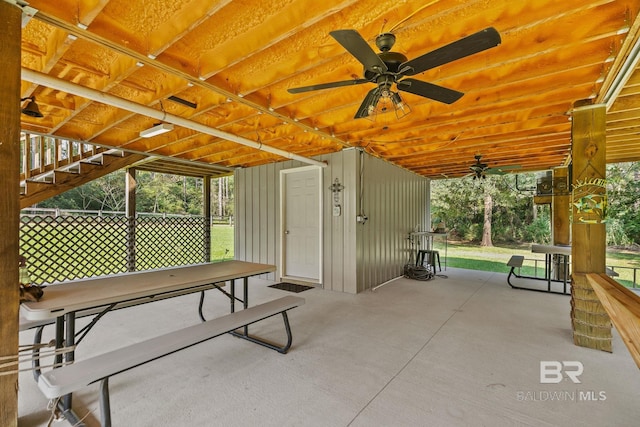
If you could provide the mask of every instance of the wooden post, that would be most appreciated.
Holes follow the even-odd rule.
[[[136,178],[136,168],[129,168],[126,170],[125,181],[125,206],[127,221],[127,271],[131,272],[136,271],[136,210],[136,189],[137,185]]]
[[[204,262],[211,262],[211,176],[203,176],[203,214],[205,223],[204,226]]]
[[[572,265],[571,313],[574,341],[575,345],[611,352],[611,321],[603,306],[586,278],[586,273],[604,273],[606,257],[606,232],[604,223],[606,211],[606,172],[605,153],[606,107],[602,104],[596,104],[573,109],[572,124]]]
[[[21,31],[21,8],[0,0],[0,25],[2,29],[0,36],[0,56],[3,60],[3,64],[0,68],[0,158],[0,179],[3,189],[3,197],[0,206],[0,270],[0,343],[0,356],[17,359],[18,349],[19,314],[18,258],[19,254],[19,225],[20,103],[21,55],[20,51]],[[0,426],[17,427],[18,413],[18,382],[17,365],[0,368],[0,374],[12,370],[12,374],[0,375]]]
[[[571,233],[570,214],[571,210],[568,177],[568,167],[558,167],[553,170],[553,189],[552,206],[553,228],[552,233],[554,245],[571,245]]]

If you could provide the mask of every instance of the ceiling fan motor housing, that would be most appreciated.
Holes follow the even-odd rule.
[[[398,73],[401,64],[407,61],[406,56],[401,53],[388,51],[384,51],[377,54],[380,59],[384,62],[388,69],[388,73]],[[373,80],[379,73],[374,72],[365,68],[364,71],[364,78],[369,80]]]
[[[377,36],[375,41],[376,45],[382,52],[386,52],[391,50],[391,49],[395,43],[396,39],[395,35],[392,33],[382,33]]]

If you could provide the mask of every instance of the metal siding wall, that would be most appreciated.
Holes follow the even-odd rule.
[[[428,221],[428,180],[353,149],[315,158],[328,164],[323,170],[323,288],[330,290],[353,293],[369,289],[400,275],[409,255],[409,244],[406,236],[419,223],[424,230]],[[240,169],[235,172],[236,206],[235,259],[280,265],[280,170],[306,166],[298,161],[288,161],[247,169]],[[341,216],[333,217],[333,195],[329,188],[337,178],[344,188],[340,194]],[[360,160],[364,160],[363,187],[363,208],[359,208]],[[365,225],[356,223],[356,216],[362,212],[370,218]],[[278,280],[281,274],[277,271],[264,277],[270,280]]]
[[[259,242],[259,263],[268,263],[268,255],[269,233],[272,227],[269,221],[268,208],[264,215],[258,214],[259,222],[260,223],[259,232],[260,237]],[[268,168],[260,168],[258,171],[259,197],[260,201],[258,208],[269,205],[269,201],[267,197],[268,193],[267,177],[268,175]]]
[[[251,262],[253,261],[253,251],[254,229],[257,226],[254,224],[253,209],[253,170],[248,170],[246,176],[246,187],[243,189],[245,193],[245,210],[244,208],[245,215],[245,219],[247,226],[245,232],[245,260]]]
[[[342,273],[342,284],[334,283],[334,289],[349,293],[357,293],[358,252],[359,228],[361,228],[356,222],[356,215],[358,214],[357,199],[358,192],[357,163],[359,152],[353,148],[339,153],[342,157],[342,164],[343,184],[345,187],[343,197],[344,209],[342,217],[342,235],[335,236],[334,240],[341,241],[343,254],[340,259],[334,258],[334,263],[340,266]],[[340,232],[340,228],[336,231]]]
[[[358,268],[362,272],[359,276],[358,292],[371,288],[402,275],[403,267],[409,260],[410,248],[407,236],[417,225],[422,231],[427,228],[429,211],[428,206],[429,180],[403,170],[381,160],[368,156],[364,156],[364,212],[369,216],[369,220],[363,227],[357,243],[362,246],[363,257]]]
[[[263,201],[266,207],[263,217],[266,218],[266,228],[268,228],[264,250],[266,251],[265,258],[265,263],[277,265],[277,257],[278,239],[277,241],[279,226],[280,228],[279,218],[276,216],[277,208],[276,204],[278,191],[277,187],[278,183],[278,173],[277,164],[270,164],[263,168],[265,175],[260,183],[266,187],[264,194],[267,198]]]
[[[344,291],[344,274],[345,244],[344,239],[345,237],[344,226],[347,208],[347,195],[350,191],[346,186],[340,194],[341,216],[335,218],[332,214],[333,200],[333,195],[331,191],[324,192],[324,206],[325,206],[323,242],[324,246],[324,288],[342,292]],[[344,172],[344,155],[332,155],[326,171],[324,171],[325,179],[323,185],[327,188],[334,183],[337,178],[342,185],[345,185]]]

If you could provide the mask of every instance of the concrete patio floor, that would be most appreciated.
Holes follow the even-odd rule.
[[[636,426],[640,421],[640,372],[614,329],[613,354],[574,346],[572,341],[569,296],[510,289],[505,274],[448,268],[441,276],[426,282],[399,278],[373,291],[352,295],[315,289],[296,294],[306,299],[306,304],[289,312],[294,342],[286,356],[229,335],[225,335],[110,378],[113,426],[451,426],[557,426],[578,425]],[[103,318],[80,345],[75,358],[83,358],[198,322],[196,294],[113,312]],[[20,374],[19,407],[19,426],[46,426],[51,412],[28,371]],[[541,383],[541,361],[577,361],[585,367],[578,384],[566,377],[559,383]],[[98,388],[95,383],[74,396],[74,409],[88,426],[99,425]],[[249,294],[252,304],[291,293],[267,287],[271,282],[253,278]],[[273,318],[251,327],[252,333],[278,341],[285,339],[280,318]],[[213,317],[228,312],[228,299],[210,290],[204,309]],[[20,334],[21,345],[30,343],[33,333],[29,330]],[[54,328],[46,327],[45,340],[50,339]],[[51,425],[69,426],[65,420]]]

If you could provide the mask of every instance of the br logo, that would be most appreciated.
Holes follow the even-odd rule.
[[[583,373],[584,368],[582,363],[578,361],[540,361],[540,383],[545,384],[556,384],[561,382],[565,375],[574,383],[576,384],[581,382],[578,377]]]

